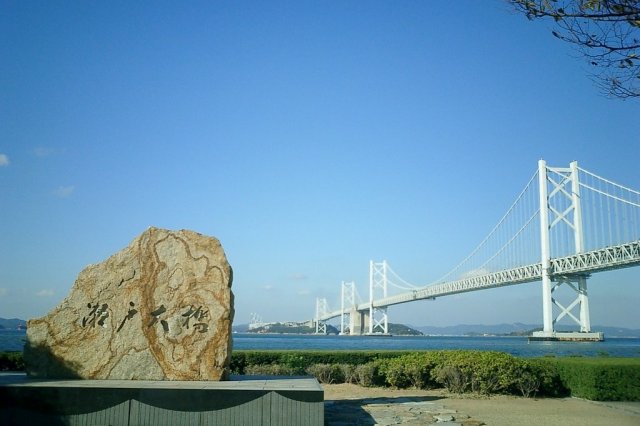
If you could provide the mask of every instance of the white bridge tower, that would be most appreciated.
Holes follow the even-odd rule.
[[[370,271],[369,278],[370,283],[369,316],[369,334],[380,333],[388,334],[388,322],[387,307],[375,307],[374,304],[376,293],[381,293],[378,298],[387,297],[387,263],[383,260],[382,262],[378,263],[370,261]]]
[[[328,312],[328,306],[326,298],[316,298],[316,315],[315,320],[316,334],[327,334],[326,322],[320,319],[324,317]]]
[[[585,337],[592,337],[596,340],[602,340],[602,333],[591,333],[588,301],[587,282],[588,274],[570,274],[562,276],[552,275],[551,266],[551,234],[553,229],[562,226],[566,227],[573,236],[574,253],[578,254],[584,252],[584,239],[578,175],[578,166],[576,161],[570,163],[570,168],[549,168],[544,160],[540,160],[538,165],[540,216],[542,279],[543,325],[543,331],[533,333],[533,339],[554,340],[561,338],[566,334],[570,338],[570,333],[560,333],[555,330],[555,325],[558,321],[566,316],[574,321],[580,328],[581,335]],[[575,299],[566,306],[554,298],[554,292],[559,289],[561,285],[565,285],[575,293]],[[559,309],[558,315],[554,319],[553,305]],[[563,255],[554,252],[554,256]]]
[[[354,334],[354,324],[355,318],[358,314],[356,310],[356,300],[355,296],[356,294],[355,281],[348,282],[342,281],[341,292],[341,313],[340,334],[347,334],[346,330],[348,327],[348,334]]]

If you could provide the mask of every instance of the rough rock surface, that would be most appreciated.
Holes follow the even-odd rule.
[[[160,380],[222,380],[227,379],[231,354],[231,328],[233,317],[232,270],[217,239],[186,230],[177,231],[149,228],[122,250],[101,263],[87,266],[78,276],[68,297],[45,317],[28,321],[27,338],[24,357],[28,374],[35,377],[62,378]]]

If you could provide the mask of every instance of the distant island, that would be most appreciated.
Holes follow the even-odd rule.
[[[271,334],[315,334],[316,330],[309,322],[271,322],[269,323],[252,324],[250,325],[244,324],[233,327],[234,332],[242,333]],[[389,334],[396,336],[421,336],[423,333],[406,325],[389,323],[388,328]],[[339,334],[340,330],[331,324],[327,324],[327,334]]]
[[[530,324],[516,323],[508,324],[503,324],[490,325],[476,324],[466,324],[451,326],[444,326],[440,327],[432,326],[427,326],[413,327],[426,335],[435,336],[467,336],[471,337],[482,336],[498,336],[502,337],[517,336],[530,336],[532,332],[542,330],[541,324]],[[640,338],[640,329],[632,329],[621,327],[614,327],[608,326],[597,325],[590,327],[595,331],[603,332],[606,338]],[[566,325],[556,325],[557,331],[579,331],[578,326]]]
[[[26,330],[26,321],[19,319],[15,318],[11,319],[0,318],[0,330]]]
[[[388,323],[389,334],[396,336],[435,336],[476,337],[480,336],[511,337],[523,337],[530,336],[533,331],[538,331],[542,329],[540,324],[527,324],[519,323],[490,325],[474,324],[466,324],[440,327],[434,326],[417,326],[392,323]],[[269,322],[271,323],[233,325],[233,331],[239,333],[301,334],[315,334],[315,327],[311,326],[310,322]],[[592,326],[593,330],[603,332],[607,338],[617,337],[622,338],[640,338],[640,330],[620,327],[600,326]],[[570,325],[557,326],[558,331],[579,331],[579,329]],[[327,334],[339,334],[339,328],[327,323]]]

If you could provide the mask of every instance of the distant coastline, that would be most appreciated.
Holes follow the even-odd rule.
[[[15,330],[26,331],[27,327],[27,324],[25,320],[14,318],[10,319],[0,318],[0,330]]]
[[[519,323],[490,325],[472,324],[439,327],[431,326],[418,326],[389,323],[389,334],[400,336],[440,336],[463,337],[503,337],[526,336],[530,335],[532,331],[541,330],[540,325]],[[289,323],[276,322],[272,323],[266,323],[261,327],[252,327],[248,324],[233,325],[233,333],[296,334],[315,334],[315,329],[303,323]],[[640,338],[640,329],[595,325],[592,330],[604,332],[606,338]],[[16,318],[0,318],[0,331],[26,331],[27,321]],[[339,334],[339,330],[329,323],[326,330],[330,334]],[[560,326],[559,329],[563,331],[579,331],[573,326]]]
[[[244,324],[233,326],[233,333],[261,334],[284,334],[305,335],[316,334],[316,329],[308,323],[304,323],[288,322],[284,323],[280,322],[269,322],[271,323]],[[425,334],[417,330],[403,324],[388,323],[388,334],[396,336],[422,336]],[[341,331],[331,324],[326,324],[326,334],[333,335],[338,335]]]
[[[415,335],[451,337],[521,337],[529,336],[533,331],[542,330],[541,324],[525,324],[521,323],[489,325],[475,324],[465,324],[439,327],[433,326],[419,326],[389,323],[389,327],[391,335],[404,336]],[[300,334],[315,334],[315,329],[299,323],[266,323],[250,330],[250,324],[240,324],[232,326],[235,333]],[[603,332],[606,338],[640,338],[640,329],[596,325],[592,327],[593,330]],[[580,331],[575,327],[569,325],[559,325],[557,331]],[[331,324],[327,324],[327,334],[339,334],[339,330]],[[272,324],[276,327],[267,327]]]

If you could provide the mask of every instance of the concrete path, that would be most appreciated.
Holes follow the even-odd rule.
[[[471,418],[467,415],[452,409],[447,408],[437,401],[422,397],[402,397],[398,398],[386,398],[355,400],[325,401],[325,425],[334,426],[361,425],[379,425],[383,426],[392,425],[425,425],[437,423],[444,423],[449,426],[459,425],[466,426],[478,426],[486,424],[479,420]]]
[[[479,425],[498,426],[502,425],[537,426],[542,425],[585,426],[640,425],[640,402],[597,402],[574,398],[528,398],[500,395],[490,397],[474,395],[454,395],[442,390],[428,390],[410,389],[394,390],[386,388],[366,388],[350,384],[323,385],[325,393],[325,424],[331,426],[354,425],[426,425],[433,424],[474,426]]]

